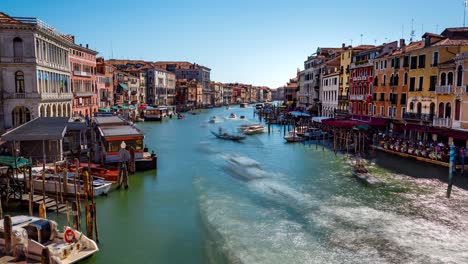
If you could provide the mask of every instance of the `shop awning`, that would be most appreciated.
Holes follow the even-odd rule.
[[[119,86],[124,89],[127,90],[128,90],[128,88],[125,84],[121,83],[119,83]]]
[[[14,169],[28,166],[26,167],[32,167],[32,164],[28,159],[20,157],[17,157],[15,163],[15,157],[11,156],[0,156],[0,163],[1,165],[8,166]]]
[[[363,124],[364,123],[359,121],[353,120],[344,120],[328,119],[324,119],[323,121],[322,119],[322,124],[328,125],[333,127],[342,128],[351,128],[361,124]]]
[[[107,112],[111,110],[110,108],[99,108],[98,110],[102,112]]]

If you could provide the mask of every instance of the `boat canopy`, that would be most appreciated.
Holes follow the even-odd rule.
[[[25,167],[32,167],[32,164],[28,159],[21,157],[14,158],[16,157],[10,156],[0,156],[0,164],[4,166],[8,166],[13,169]],[[15,161],[16,158],[16,162]]]

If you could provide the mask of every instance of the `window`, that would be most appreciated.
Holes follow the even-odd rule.
[[[463,68],[460,64],[457,70],[457,86],[460,87],[462,86],[463,69]]]
[[[375,66],[376,70],[380,69],[379,68],[379,63],[377,62],[376,61]]]
[[[24,73],[21,71],[17,71],[15,74],[15,92],[23,94],[25,92],[24,87]]]
[[[380,85],[378,83],[378,76],[376,76],[374,80],[374,85],[376,86]]]
[[[395,58],[392,58],[391,61],[391,67],[394,68],[395,66]]]
[[[388,116],[391,117],[392,115],[392,108],[390,105],[388,108]]]
[[[420,55],[419,58],[418,68],[425,68],[425,55]]]
[[[386,84],[386,75],[383,75],[383,80],[382,85],[385,86]]]
[[[461,101],[462,100],[456,100],[455,103],[455,115],[454,119],[457,121],[461,120],[460,119],[461,102]]]
[[[384,106],[381,106],[380,109],[380,115],[384,116]]]
[[[21,38],[17,37],[13,39],[13,55],[15,58],[19,58],[23,57],[23,42]]]
[[[435,74],[434,76],[430,76],[430,84],[429,91],[435,91],[435,87],[437,82],[437,77]]]
[[[384,67],[386,70],[387,66],[387,60],[384,60]]]
[[[406,108],[404,107],[402,107],[401,110],[402,110],[401,115],[402,119],[403,118],[406,112]]]
[[[376,115],[377,115],[377,107],[375,104],[373,107],[373,114]]]
[[[423,80],[424,80],[423,76],[420,76],[419,78],[419,82],[418,91],[422,91],[423,89]]]
[[[447,103],[445,107],[445,118],[450,118],[451,116],[451,104],[449,103]]]
[[[384,100],[385,96],[385,93],[380,93],[380,100],[378,101],[384,101],[385,99]]]
[[[403,67],[409,67],[409,56],[404,56],[403,65]]]
[[[434,52],[433,55],[433,57],[432,66],[435,67],[439,64],[438,63],[439,53],[438,52]]]
[[[443,118],[444,116],[444,104],[442,101],[440,104],[439,102],[438,116],[439,118]]]
[[[409,109],[410,107],[410,112],[413,112],[414,108],[414,103],[412,102],[410,102]]]
[[[449,72],[447,76],[447,84],[449,85],[453,85],[453,73],[451,72]]]
[[[410,80],[409,91],[415,91],[415,81],[416,81],[415,77],[411,77]]]
[[[394,65],[395,69],[399,69],[400,67],[400,58],[398,57],[396,58],[395,59],[395,67]]]
[[[406,105],[406,93],[402,93],[401,95],[400,104],[401,105]]]
[[[411,64],[410,69],[416,69],[417,67],[417,58],[419,57],[413,56],[411,58]]]
[[[444,71],[441,75],[441,79],[440,84],[442,86],[446,85],[446,74]]]
[[[405,72],[404,77],[404,85],[407,85],[408,83],[408,73]]]

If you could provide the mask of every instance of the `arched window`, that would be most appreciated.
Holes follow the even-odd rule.
[[[456,100],[455,103],[455,115],[454,119],[457,121],[461,120],[460,119],[461,104],[461,100]]]
[[[463,67],[461,65],[458,67],[457,74],[457,86],[460,87],[462,86],[463,69]]]
[[[24,73],[21,71],[17,71],[15,74],[15,92],[18,93],[23,93],[25,92],[24,85]]]
[[[443,118],[444,116],[444,104],[442,101],[440,104],[439,102],[438,116],[439,118]]]
[[[410,107],[410,112],[413,112],[414,108],[414,103],[412,102],[410,102],[409,109]]]
[[[397,73],[395,77],[394,76],[394,81],[393,85],[398,86],[399,81],[399,77]]]
[[[434,115],[435,111],[435,103],[432,102],[430,105],[430,111],[429,113],[432,117]]]
[[[441,80],[440,85],[442,86],[446,85],[446,74],[444,71],[441,75]]]
[[[422,113],[422,106],[421,102],[418,102],[417,105],[417,113],[420,114]]]
[[[447,80],[447,84],[449,85],[453,85],[453,74],[454,73],[450,72],[448,74]]]
[[[394,78],[393,74],[391,74],[390,79],[390,86],[393,86],[394,84]]]
[[[29,109],[23,106],[16,106],[12,111],[12,123],[13,127],[16,127],[25,123],[31,120],[31,114]]]
[[[13,39],[13,57],[18,58],[24,57],[23,56],[23,42],[21,38],[17,37]]]
[[[445,118],[450,118],[451,116],[451,104],[449,103],[447,103],[445,107]]]

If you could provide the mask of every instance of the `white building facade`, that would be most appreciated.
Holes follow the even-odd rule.
[[[72,44],[70,36],[62,34],[36,18],[16,18],[0,13],[0,58],[0,82],[4,100],[0,106],[2,112],[0,115],[1,129],[16,127],[36,117],[66,117],[71,115],[71,103],[73,96],[70,86],[70,73],[69,50]]]
[[[324,116],[333,117],[336,109],[338,108],[338,104],[339,82],[339,72],[335,72],[327,75],[324,75],[322,81],[321,94],[320,96],[322,104],[322,109],[321,113],[323,117]]]
[[[174,103],[175,95],[175,87],[176,81],[175,74],[171,72],[161,69],[156,68],[152,68],[147,71],[147,84],[148,104],[165,105],[171,105]]]

